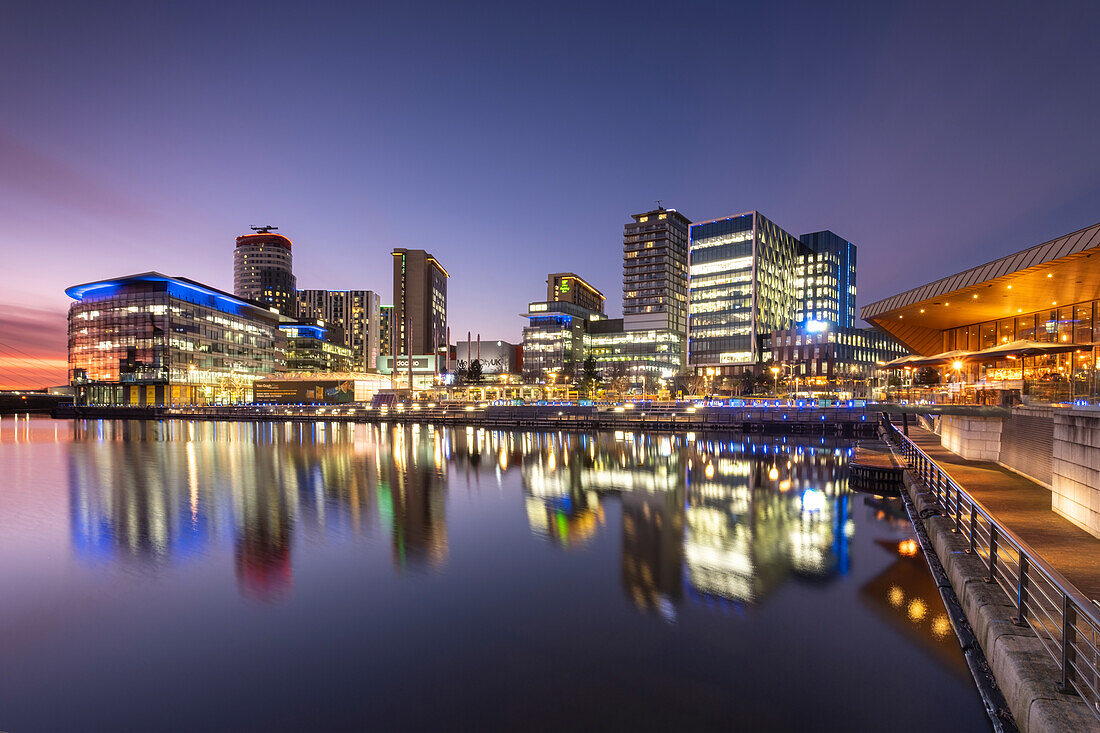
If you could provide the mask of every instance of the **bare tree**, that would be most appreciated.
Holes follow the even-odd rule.
[[[624,394],[629,390],[630,382],[626,366],[624,363],[618,362],[609,366],[606,371],[605,376],[607,378],[610,389],[620,394]]]

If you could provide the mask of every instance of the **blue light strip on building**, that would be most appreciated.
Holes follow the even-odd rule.
[[[99,297],[107,297],[122,289],[125,285],[135,283],[151,283],[162,282],[167,283],[167,291],[170,296],[189,300],[212,307],[224,312],[236,315],[244,308],[260,311],[264,309],[206,287],[161,275],[143,275],[74,286],[66,289],[66,295],[75,300],[82,301],[91,293]]]

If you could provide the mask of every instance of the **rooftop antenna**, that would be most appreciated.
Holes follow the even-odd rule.
[[[661,200],[656,200],[658,210],[664,210],[664,208]]]
[[[276,226],[266,225],[264,226],[250,226],[250,229],[258,233],[270,233],[279,228]]]

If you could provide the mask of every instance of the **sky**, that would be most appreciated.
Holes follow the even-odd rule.
[[[155,269],[231,291],[233,239],[255,224],[273,224],[294,241],[294,267],[300,288],[367,288],[391,300],[393,247],[427,248],[448,268],[451,331],[519,342],[527,302],[544,299],[547,272],[576,271],[605,292],[612,316],[621,312],[621,230],[632,214],[663,204],[699,221],[756,209],[794,235],[829,228],[858,245],[858,301],[862,305],[1100,221],[1100,43],[1100,2],[934,2],[440,3],[42,2],[0,4],[0,387],[64,383],[66,286]]]

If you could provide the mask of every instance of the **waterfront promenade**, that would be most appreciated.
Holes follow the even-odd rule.
[[[1100,540],[1055,513],[1051,507],[1051,490],[996,463],[964,459],[940,445],[940,436],[921,427],[910,425],[909,437],[959,485],[985,506],[994,517],[1018,536],[1091,600],[1100,599]]]

